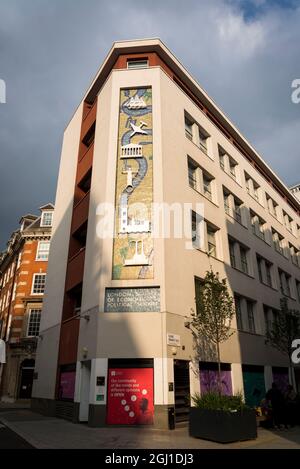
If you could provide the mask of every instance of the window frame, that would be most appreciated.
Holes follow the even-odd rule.
[[[32,337],[38,337],[39,335],[41,319],[41,316],[42,308],[29,308],[28,313],[28,321],[26,335],[27,338]],[[31,318],[34,313],[35,315],[38,310],[39,312],[39,316],[38,329],[38,333],[36,334],[29,334],[29,332],[31,324]]]
[[[40,226],[43,227],[52,227],[53,223],[53,210],[46,210],[42,212]],[[50,224],[46,223],[45,225],[44,217],[45,219],[45,215],[47,215],[50,214],[51,216],[51,222]]]
[[[38,243],[36,251],[36,255],[35,260],[41,262],[39,261],[47,262],[49,258],[50,244],[50,240],[39,240]],[[48,250],[46,251],[45,250],[41,252],[48,252],[47,253],[47,257],[46,259],[42,258],[39,258],[39,252],[41,243],[42,244],[47,244],[48,246]]]
[[[33,275],[32,282],[31,295],[38,296],[43,296],[45,292],[46,274],[46,273],[41,272],[39,273],[34,273]],[[44,288],[43,292],[38,292],[36,293],[34,292],[35,280],[37,276],[43,276],[45,279],[44,284]]]

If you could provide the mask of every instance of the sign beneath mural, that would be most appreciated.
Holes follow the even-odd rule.
[[[153,390],[153,368],[117,368],[109,370],[108,389],[108,400],[107,423],[115,425],[140,425],[153,424],[154,409]]]
[[[105,295],[105,312],[160,312],[160,287],[138,287],[136,288],[106,288]]]
[[[152,126],[152,89],[148,88],[124,89],[120,91],[120,102],[118,140],[118,149],[115,202],[116,208],[112,279],[153,279],[153,242],[151,234],[151,207],[153,200],[153,163]]]

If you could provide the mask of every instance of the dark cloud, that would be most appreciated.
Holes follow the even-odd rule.
[[[54,199],[63,130],[95,73],[114,41],[144,37],[160,37],[263,155],[270,165],[287,184],[293,184],[299,177],[299,163],[300,105],[291,104],[291,81],[300,76],[299,61],[300,11],[292,2],[275,3],[253,0],[251,14],[245,15],[245,1],[209,0],[205,1],[193,0],[136,1],[66,0],[0,0],[0,78],[7,82],[7,105],[0,104],[0,247],[4,245],[11,231],[17,227],[18,218],[24,213],[37,211],[38,206]],[[257,7],[260,15],[254,15]]]

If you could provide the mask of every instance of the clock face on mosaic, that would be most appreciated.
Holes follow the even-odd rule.
[[[117,168],[116,175],[116,187],[115,202],[116,208],[112,279],[153,279],[153,240],[151,234],[151,207],[153,200],[153,153],[152,130],[152,90],[149,88],[122,89],[120,93]]]

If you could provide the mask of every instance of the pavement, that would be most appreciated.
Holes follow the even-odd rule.
[[[76,424],[57,418],[43,416],[27,409],[17,408],[5,408],[0,409],[0,423],[34,448],[43,449],[150,449],[234,449],[300,449],[300,426],[287,430],[269,430],[258,428],[258,439],[242,442],[238,442],[225,445],[190,437],[188,433],[188,428],[184,427],[166,431],[145,427],[116,427],[94,428],[89,427],[85,424]],[[2,442],[1,448],[5,447]],[[2,428],[2,432],[7,431]]]

